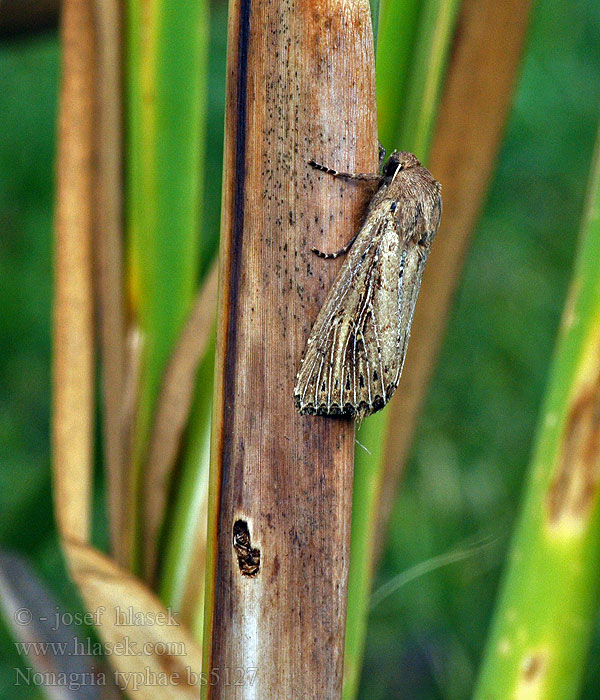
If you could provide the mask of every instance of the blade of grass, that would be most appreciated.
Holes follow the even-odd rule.
[[[60,108],[56,230],[56,294],[53,437],[57,518],[63,546],[71,572],[90,612],[99,616],[95,627],[111,651],[110,662],[120,672],[116,679],[131,692],[135,683],[136,694],[144,700],[197,698],[201,655],[191,636],[176,621],[169,624],[170,614],[141,584],[112,561],[86,545],[89,537],[93,418],[93,318],[92,259],[94,119],[94,32],[91,3],[66,0],[63,10],[63,77]],[[118,613],[127,615],[131,613],[131,623],[123,623]],[[165,678],[169,683],[153,682],[154,678]],[[148,624],[137,624],[141,618]]]
[[[429,260],[416,310],[405,366],[399,387],[387,411],[367,420],[357,436],[369,451],[357,449],[355,463],[355,519],[353,523],[346,648],[344,698],[356,698],[362,658],[372,574],[384,540],[387,524],[416,423],[440,344],[453,293],[459,277],[463,258],[484,197],[499,147],[504,124],[507,117],[527,26],[529,2],[518,0],[498,4],[490,0],[463,0],[458,29],[442,97],[430,161],[431,171],[443,184],[444,212],[440,229]],[[510,27],[510,31],[499,32],[498,27]],[[437,109],[429,113],[432,120]]]
[[[371,417],[368,422],[376,421],[375,426],[370,426],[365,445],[365,434],[366,424],[358,431],[357,440],[364,446],[356,448],[353,500],[350,567],[348,586],[348,609],[346,627],[344,665],[343,700],[352,700],[357,697],[363,658],[369,606],[369,598],[372,582],[374,563],[373,553],[375,549],[373,539],[378,519],[378,514],[375,505],[379,499],[379,490],[381,486],[382,462],[386,423]]]
[[[358,439],[366,449],[358,449],[355,456],[354,509],[349,587],[348,592],[348,617],[346,631],[343,700],[350,700],[357,695],[364,647],[368,610],[368,601],[371,585],[377,545],[372,539],[380,517],[377,506],[381,498],[385,465],[383,448],[389,420],[390,409],[371,418],[360,429]],[[421,14],[418,26],[410,38],[419,49],[408,66],[408,52],[398,50],[392,43],[393,32],[383,33],[379,51],[378,72],[383,64],[388,66],[383,75],[386,80],[396,80],[409,85],[408,101],[404,103],[404,114],[394,112],[394,105],[386,101],[380,106],[392,110],[391,116],[380,112],[380,121],[389,132],[397,131],[399,121],[405,124],[405,131],[408,135],[408,123],[414,128],[410,143],[418,144],[417,128],[428,134],[432,130],[437,114],[437,100],[445,72],[445,64],[441,59],[447,55],[454,25],[449,19],[454,16],[456,3],[430,2]],[[390,69],[383,52],[386,47],[391,47],[393,55],[401,59],[398,74]],[[424,95],[416,81],[415,75],[428,86],[427,96],[435,99],[422,100],[419,110],[415,110],[419,97]],[[384,100],[394,93],[395,88],[386,86],[381,77],[377,85],[383,89]],[[397,393],[402,391],[406,383],[404,375]],[[415,118],[417,111],[421,120],[417,125]],[[411,147],[402,141],[402,149]],[[391,18],[386,16],[386,21],[391,24]],[[410,4],[405,11],[411,12]],[[433,55],[437,60],[430,60]]]
[[[221,682],[204,689],[205,697],[295,697],[300,686],[308,697],[335,698],[340,696],[351,502],[353,427],[349,422],[296,414],[293,402],[294,377],[311,325],[340,265],[314,259],[310,246],[336,247],[358,224],[366,202],[361,188],[316,175],[306,165],[310,157],[345,169],[374,170],[377,158],[372,32],[368,2],[320,2],[319,7],[300,2],[234,1],[230,9],[227,106],[221,262],[221,285],[212,436],[206,595],[205,668],[257,668],[252,686],[238,690]],[[257,572],[243,552],[247,536],[250,560],[260,558]]]
[[[94,119],[94,45],[91,6],[78,0],[64,0],[61,33],[63,49],[59,116],[55,237],[55,294],[54,319],[53,408],[52,429],[56,519],[61,535],[75,541],[88,542],[89,533],[92,460],[94,365],[92,262],[92,243]]]
[[[406,86],[410,73],[410,61],[414,48],[414,44],[417,33],[419,12],[423,4],[420,0],[382,0],[378,25],[376,78],[379,136],[380,141],[388,151],[404,146],[396,141],[399,120],[404,112]]]
[[[406,90],[407,94],[399,130],[397,132],[397,142],[403,150],[411,151],[424,161],[428,160],[432,133],[436,123],[437,113],[449,52],[460,5],[460,0],[429,0],[424,3],[419,19],[418,31],[413,51],[411,55],[411,70]]]
[[[528,25],[531,0],[509,0],[500,4],[489,0],[463,0],[460,21],[439,113],[429,165],[434,174],[443,184],[444,209],[441,226],[424,276],[424,281],[415,313],[411,338],[401,384],[390,406],[383,463],[385,470],[377,508],[379,521],[375,542],[381,542],[416,424],[440,347],[454,292],[459,281],[464,258],[492,177],[504,129],[510,110]]]
[[[522,507],[475,695],[477,700],[493,696],[561,700],[573,700],[578,697],[598,605],[600,556],[600,427],[598,419],[600,400],[600,138],[595,158],[580,246],[569,296],[564,313]]]
[[[207,526],[208,492],[208,482],[210,455],[210,435],[215,342],[213,330],[210,346],[198,370],[195,383],[197,388],[188,428],[185,453],[182,461],[181,474],[172,511],[169,515],[169,523],[160,591],[162,600],[168,605],[179,611],[183,623],[188,626],[198,641],[202,640],[203,624]]]
[[[129,237],[129,273],[133,307],[144,341],[144,348],[131,480],[129,511],[134,526],[131,559],[134,570],[142,567],[139,537],[143,509],[140,494],[142,474],[156,402],[166,364],[189,311],[196,286],[199,242],[200,182],[207,72],[208,5],[204,0],[176,3],[160,0],[149,3],[138,0],[129,0],[127,70],[128,98],[128,129],[127,140],[128,174],[127,219]]]
[[[96,73],[96,131],[97,135],[94,216],[94,252],[97,281],[96,297],[98,305],[102,374],[104,461],[106,466],[109,522],[112,553],[118,563],[126,564],[125,534],[126,500],[125,439],[123,407],[125,324],[124,313],[123,244],[123,212],[122,73],[122,27],[121,4],[118,0],[94,0],[93,6],[96,41],[97,68]]]
[[[145,519],[143,523],[144,559],[146,580],[152,581],[155,575],[159,538],[171,485],[171,478],[181,444],[182,435],[188,420],[196,384],[196,375],[201,358],[205,355],[213,330],[217,299],[218,265],[214,263],[200,291],[165,372],[159,397],[150,442],[148,458],[145,470],[144,487]]]

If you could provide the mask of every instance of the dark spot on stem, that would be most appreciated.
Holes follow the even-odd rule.
[[[548,505],[550,521],[556,525],[563,517],[580,519],[585,517],[591,508],[598,487],[600,458],[600,374],[593,385],[580,393],[572,405],[567,418],[563,435],[561,452],[557,470],[548,494]]]
[[[233,526],[233,546],[236,553],[241,574],[248,577],[254,577],[259,573],[260,567],[260,550],[256,548],[252,548],[249,530],[246,520],[237,520]]]
[[[545,656],[537,652],[537,654],[532,654],[526,657],[523,664],[522,678],[526,683],[531,684],[540,678],[544,672],[545,664]]]

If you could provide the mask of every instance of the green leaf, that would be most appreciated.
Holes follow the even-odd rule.
[[[175,3],[159,0],[150,3],[130,0],[128,7],[127,90],[127,202],[126,207],[131,305],[143,336],[142,366],[138,399],[131,494],[134,541],[140,515],[139,484],[155,402],[165,366],[187,316],[197,283],[200,242],[201,183],[207,86],[208,5],[203,0]],[[134,568],[139,568],[139,554],[134,554]]]
[[[520,515],[475,694],[476,700],[498,697],[535,698],[539,700],[573,700],[578,697],[597,609],[600,578],[600,500],[598,496],[598,471],[600,467],[600,432],[597,407],[600,403],[600,148],[597,148],[587,210],[583,223],[580,249],[559,336]]]

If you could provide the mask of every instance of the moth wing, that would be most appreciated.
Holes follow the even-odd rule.
[[[347,415],[363,417],[381,409],[391,396],[397,385],[401,372],[411,319],[403,321],[403,305],[406,301],[414,307],[417,292],[405,300],[403,277],[409,258],[409,247],[399,235],[393,217],[385,216],[380,219],[375,230],[367,224],[361,231],[326,299],[312,330],[296,381],[295,400],[300,413],[326,415]]]
[[[409,194],[398,199],[398,230],[403,246],[398,305],[399,309],[399,349],[402,359],[400,370],[401,374],[408,344],[416,303],[420,290],[423,271],[433,242],[439,227],[442,210],[441,187],[438,183],[432,180],[428,171],[425,184],[418,187],[421,196],[417,197],[409,190]]]
[[[398,228],[407,243],[410,240],[420,244],[421,252],[426,257],[439,227],[442,210],[441,187],[424,168],[419,168],[414,171],[408,171],[404,174],[406,182],[404,189],[399,194],[397,201],[397,216]]]

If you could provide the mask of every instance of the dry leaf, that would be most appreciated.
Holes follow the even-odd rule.
[[[15,646],[21,655],[25,655],[33,668],[14,668],[17,684],[24,686],[41,686],[45,694],[54,700],[117,700],[123,696],[112,682],[112,678],[96,657],[86,654],[84,646],[88,639],[85,629],[73,622],[73,614],[61,607],[23,557],[8,552],[0,552],[0,604],[5,612],[5,618],[18,642]]]
[[[53,455],[56,515],[61,534],[71,540],[83,542],[88,541],[94,415],[93,402],[94,378],[92,270],[91,251],[92,213],[93,104],[94,81],[93,34],[90,4],[77,0],[64,0],[62,22],[63,65],[59,120],[56,225],[53,396]]]
[[[121,569],[111,560],[92,548],[68,540],[64,545],[72,574],[86,603],[89,613],[95,617],[95,626],[104,646],[106,657],[114,670],[116,683],[129,695],[145,700],[199,700],[202,660],[201,650],[187,629],[173,612],[165,607],[138,579]]]

